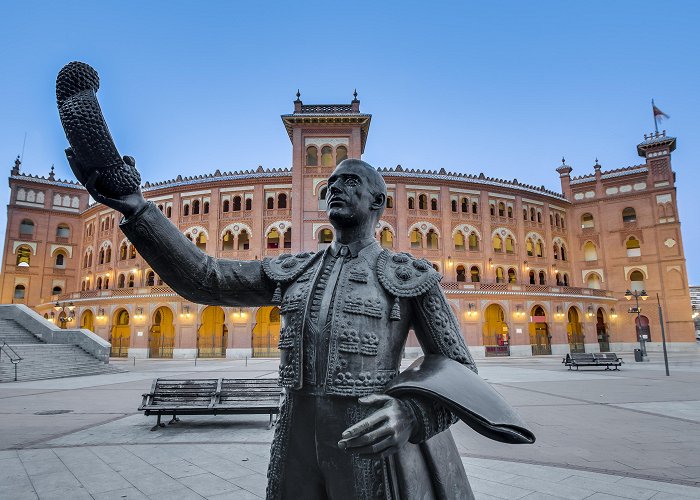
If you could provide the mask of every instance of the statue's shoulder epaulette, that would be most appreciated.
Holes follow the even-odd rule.
[[[265,258],[262,263],[263,270],[268,277],[273,281],[280,283],[288,283],[298,278],[309,266],[315,259],[316,254],[313,252],[303,252],[295,255],[289,254],[282,254],[275,258]]]
[[[431,263],[424,259],[418,259],[407,253],[394,253],[384,249],[377,260],[377,273],[379,281],[386,290],[396,297],[415,297],[426,292],[441,280],[441,275],[433,268]]]

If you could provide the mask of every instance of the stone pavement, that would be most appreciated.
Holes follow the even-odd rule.
[[[227,361],[223,360],[200,361],[196,368],[191,361],[137,361],[134,367],[131,360],[112,362],[131,371],[127,373],[0,385],[0,499],[45,499],[220,498],[250,499],[264,497],[271,431],[266,430],[266,415],[187,416],[179,423],[151,433],[154,420],[135,411],[154,376],[275,377],[276,360]],[[486,440],[458,422],[452,429],[477,499],[619,499],[700,499],[700,356],[673,354],[670,377],[665,377],[659,355],[651,363],[635,364],[628,358],[621,372],[592,371],[568,372],[557,357],[479,360],[480,373],[515,406],[539,438],[535,445],[509,446]]]

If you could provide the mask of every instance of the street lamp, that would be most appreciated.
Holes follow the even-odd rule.
[[[75,316],[75,307],[73,302],[67,303],[69,304],[57,302],[54,306],[56,312],[55,314],[52,310],[51,314],[52,320],[57,316],[61,324],[61,328],[65,328],[66,324],[74,320]],[[66,309],[68,311],[66,314]]]
[[[625,294],[625,298],[629,301],[633,296],[635,299],[635,307],[632,307],[627,311],[632,314],[636,313],[637,317],[637,321],[636,322],[638,338],[639,340],[642,359],[644,359],[647,355],[645,344],[645,339],[642,333],[641,328],[641,321],[640,316],[641,310],[639,306],[639,298],[642,298],[643,301],[649,297],[644,289],[640,292],[636,290],[633,292],[628,289]]]

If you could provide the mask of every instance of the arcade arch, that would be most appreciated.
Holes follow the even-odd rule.
[[[279,307],[274,306],[266,306],[258,309],[256,316],[256,323],[252,331],[252,339],[251,343],[252,349],[252,357],[279,357],[279,351],[278,347],[281,323]]]
[[[149,346],[149,358],[172,358],[174,345],[175,331],[173,323],[173,314],[170,308],[165,306],[161,306],[154,311],[152,324],[149,330],[149,336],[148,340]]]
[[[130,333],[131,333],[129,312],[126,309],[122,308],[116,311],[113,316],[112,325],[110,330],[111,354],[112,357],[128,357],[128,352],[130,341]]]
[[[226,351],[228,335],[228,330],[225,324],[225,314],[223,309],[219,306],[208,306],[202,311],[201,318],[201,325],[198,330],[197,335],[197,345],[198,357],[209,358],[222,358],[226,356]]]
[[[573,306],[569,308],[567,316],[568,320],[567,327],[567,335],[571,353],[581,353],[585,352],[583,328],[580,319],[580,315],[577,309]]]
[[[551,355],[551,339],[545,311],[541,306],[537,305],[531,310],[529,328],[530,342],[532,351],[532,355]]]
[[[485,309],[482,333],[482,338],[486,356],[510,356],[509,343],[509,329],[505,317],[505,313],[502,307],[498,304],[491,304]]]

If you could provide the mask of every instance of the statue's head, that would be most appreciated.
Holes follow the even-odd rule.
[[[349,227],[363,224],[371,219],[374,227],[383,213],[386,201],[387,193],[386,185],[382,177],[377,170],[367,163],[357,159],[346,159],[339,164],[329,178],[326,199],[328,216],[334,227]]]

